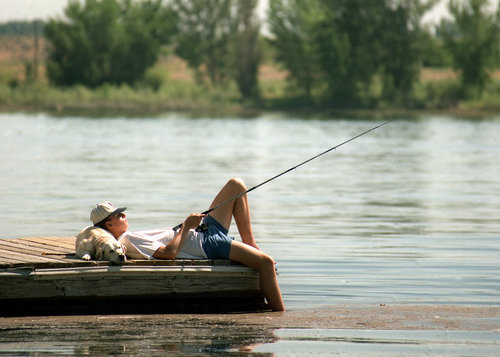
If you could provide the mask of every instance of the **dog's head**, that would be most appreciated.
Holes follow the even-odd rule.
[[[116,240],[108,240],[97,249],[96,254],[96,259],[104,259],[116,264],[123,264],[126,260],[126,248]]]

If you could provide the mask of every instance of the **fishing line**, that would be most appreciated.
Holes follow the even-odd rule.
[[[391,122],[393,120],[390,120],[378,125],[355,136],[345,141],[322,152],[292,167],[268,179],[257,185],[252,187],[241,193],[201,213],[202,214],[208,214],[213,211],[230,202],[237,199],[254,190],[284,175],[289,172],[294,170],[301,166],[322,156],[354,140],[379,128]],[[205,228],[202,223],[196,230],[203,231]],[[182,225],[182,223],[173,228],[175,230],[179,229]]]

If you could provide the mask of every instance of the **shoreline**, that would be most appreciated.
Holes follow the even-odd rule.
[[[361,329],[384,330],[447,330],[470,331],[500,331],[500,305],[486,306],[430,305],[337,305],[310,310],[290,310],[283,312],[234,313],[218,314],[153,314],[141,315],[137,314],[103,315],[28,316],[12,317],[0,317],[0,329],[24,326],[28,323],[35,324],[61,325],[100,320],[115,323],[137,319],[158,323],[179,324],[200,321],[213,325],[222,325],[226,324],[248,326],[256,326],[269,329],[294,328],[319,329]]]
[[[498,348],[497,338],[500,331],[500,306],[370,305],[337,305],[317,310],[299,310],[283,312],[220,314],[121,315],[49,316],[0,318],[0,355],[29,355],[34,352],[55,356],[80,355],[144,355],[211,356],[222,353],[238,356],[330,355],[335,351],[343,355],[450,355],[492,355]]]
[[[177,114],[195,119],[200,118],[239,118],[252,119],[267,114],[273,114],[287,116],[293,115],[293,117],[301,116],[307,119],[349,119],[353,120],[368,119],[376,120],[381,118],[406,119],[416,119],[429,116],[453,117],[457,119],[473,119],[478,120],[500,118],[500,110],[486,109],[455,110],[451,109],[445,110],[394,110],[362,109],[328,110],[288,110],[263,108],[250,110],[245,108],[225,111],[215,110],[192,110],[172,108],[152,110],[143,108],[130,110],[126,109],[95,108],[89,109],[74,108],[61,110],[28,107],[4,108],[0,107],[0,114],[16,114],[20,113],[37,114],[43,113],[58,117],[66,117],[110,118],[123,117],[127,118],[148,117],[160,117],[164,115]]]
[[[249,118],[257,117],[264,114],[274,114],[293,117],[302,116],[306,118],[312,117],[322,119],[335,118],[358,119],[399,118],[416,118],[426,116],[447,116],[459,118],[482,119],[500,116],[500,107],[455,107],[440,109],[376,108],[372,109],[362,108],[337,108],[306,106],[293,107],[257,106],[246,105],[239,103],[189,103],[191,104],[167,102],[157,105],[144,105],[133,103],[115,103],[100,103],[96,105],[85,103],[75,105],[71,104],[63,105],[50,103],[29,105],[0,105],[0,113],[4,114],[13,113],[45,113],[56,116],[78,116],[95,118],[106,117],[127,117],[150,116],[155,117],[167,114],[176,113],[194,118],[232,118],[236,117]]]

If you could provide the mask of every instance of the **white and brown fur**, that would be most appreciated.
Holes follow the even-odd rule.
[[[102,260],[107,260],[116,264],[121,264],[126,261],[125,248],[107,231],[98,227],[90,226],[82,230],[77,236],[75,244],[76,255],[82,259],[87,260],[93,259]]]

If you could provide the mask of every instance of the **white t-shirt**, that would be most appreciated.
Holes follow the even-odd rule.
[[[131,232],[128,231],[122,234],[118,239],[120,243],[126,246],[127,250],[126,255],[133,259],[153,259],[153,255],[156,250],[161,247],[168,244],[174,237],[176,232],[170,228],[162,228],[164,229],[147,230],[149,231]],[[191,229],[188,234],[180,251],[176,258],[197,259],[208,259],[202,247],[202,243],[203,233]]]

